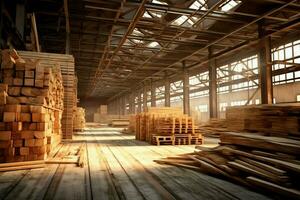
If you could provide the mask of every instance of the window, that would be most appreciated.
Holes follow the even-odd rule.
[[[174,82],[170,84],[170,94],[173,95],[180,93],[184,92],[183,91],[183,81],[176,81],[178,82]]]
[[[242,106],[246,104],[247,102],[247,100],[240,100],[236,101],[233,101],[231,102],[231,106]]]
[[[256,99],[255,102],[255,104],[260,104],[260,99]]]
[[[226,110],[227,105],[228,106],[227,102],[224,102],[219,104],[219,109],[221,112],[225,112]]]
[[[208,112],[208,105],[206,104],[202,105],[199,105],[195,107],[196,110],[200,112]]]
[[[297,102],[300,102],[300,95],[297,95],[296,98]]]
[[[180,96],[174,96],[170,98],[170,102],[173,103],[182,101],[183,98],[181,94]]]
[[[165,90],[165,86],[160,86],[162,87],[157,87],[156,90],[156,98],[160,99],[158,98],[164,98]]]
[[[274,63],[272,67],[273,71],[288,68],[294,66],[294,63],[300,63],[300,59],[295,57],[300,56],[300,40],[296,41],[282,45],[276,48],[272,49],[272,60]],[[300,71],[295,71],[297,72],[290,72],[274,76],[273,77],[273,84],[275,85],[288,83],[298,81],[300,81]]]
[[[258,79],[252,78],[253,77],[258,74],[258,57],[259,56],[255,55],[254,56],[248,57],[232,63],[222,66],[217,68],[217,75],[218,93],[227,93],[231,90],[232,91],[237,91],[250,89],[257,88],[258,84]],[[228,86],[228,83],[232,81],[240,82],[238,83],[233,84],[230,86]]]

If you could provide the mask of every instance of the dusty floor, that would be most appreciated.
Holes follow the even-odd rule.
[[[72,151],[82,145],[86,147],[86,163],[83,169],[72,164],[48,164],[46,168],[0,173],[0,199],[79,199],[172,199],[186,199],[190,200],[203,199],[207,200],[218,199],[253,199],[257,200],[264,199],[268,199],[267,197],[226,181],[208,176],[197,172],[172,166],[162,165],[157,164],[152,160],[177,154],[191,152],[194,150],[194,146],[151,146],[144,142],[136,141],[132,135],[128,135],[120,134],[119,129],[111,128],[90,128],[84,132],[76,135],[73,142],[61,145],[56,157],[63,157],[67,155]],[[215,140],[207,140],[206,145],[211,146],[215,145]]]

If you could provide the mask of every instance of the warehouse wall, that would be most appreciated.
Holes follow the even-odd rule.
[[[294,82],[296,83],[291,83],[280,85],[275,85],[273,91],[274,95],[275,103],[280,103],[295,102],[297,99],[297,95],[300,95],[300,82]],[[248,90],[239,91],[223,94],[219,94],[218,96],[219,110],[219,114],[220,118],[225,118],[225,113],[226,107],[225,105],[229,106],[234,105],[244,105],[248,98]],[[190,100],[191,115],[195,117],[196,121],[203,122],[209,120],[209,100],[208,96],[204,97],[196,98]],[[256,94],[252,100],[252,104],[260,104],[260,89]],[[180,101],[171,103],[171,107],[182,107],[182,101]],[[249,97],[254,93],[256,89],[249,90]]]
[[[80,100],[79,106],[85,108],[86,117],[86,121],[89,122],[93,122],[93,116],[97,109],[101,104],[106,104],[106,103],[103,99],[97,98],[90,98],[88,99]]]

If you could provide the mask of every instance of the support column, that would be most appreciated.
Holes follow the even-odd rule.
[[[129,114],[135,114],[135,107],[134,98],[134,94],[132,93],[130,94],[129,103]]]
[[[151,80],[151,107],[156,107],[156,89],[155,84],[153,80]]]
[[[142,108],[141,107],[141,93],[139,90],[137,93],[138,97],[137,95],[138,99],[137,97],[137,113],[141,113]]]
[[[4,46],[4,42],[2,33],[3,25],[3,13],[4,5],[4,1],[1,1],[0,4],[0,48],[1,50]]]
[[[127,97],[123,96],[121,98],[121,114],[124,115],[126,114],[126,98]]]
[[[69,16],[68,1],[69,0],[64,0],[64,8],[66,23],[66,45],[65,52],[66,54],[70,54],[70,31]]]
[[[165,97],[164,95],[165,99],[165,107],[170,107],[170,81],[167,75],[166,74],[165,83]]]
[[[190,106],[189,89],[189,75],[185,65],[185,64],[184,60],[182,63],[183,65],[183,106],[184,114],[190,115]]]
[[[147,111],[147,106],[148,92],[147,94],[148,90],[148,88],[145,84],[144,86],[143,91],[143,112]]]
[[[258,32],[261,39],[261,44],[258,56],[260,73],[260,77],[261,95],[261,103],[264,104],[273,104],[273,91],[272,74],[272,70],[271,49],[271,38],[269,37],[264,37],[264,31],[262,27],[262,24],[259,24]]]
[[[124,96],[125,100],[125,113],[124,111],[125,115],[130,114],[130,108],[127,110],[127,103],[129,106],[130,107],[130,102],[129,104],[130,100],[130,95],[126,94],[128,95]]]
[[[212,51],[210,47],[209,49],[209,87],[209,106],[210,118],[217,118],[218,114],[217,94],[217,77],[216,68],[215,59],[210,59],[212,55]]]
[[[121,115],[122,113],[122,106],[121,108],[122,104],[122,99],[120,96],[118,99],[118,115]]]
[[[24,2],[22,3],[17,3],[16,6],[16,20],[15,18],[16,27],[21,36],[22,39],[25,40],[24,38],[25,22],[26,13],[25,10],[25,6]]]

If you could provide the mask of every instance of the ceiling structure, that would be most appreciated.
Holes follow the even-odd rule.
[[[50,52],[65,53],[66,41],[66,19],[70,24],[70,52],[75,58],[76,71],[78,78],[78,94],[80,98],[88,97],[109,98],[133,89],[152,80],[160,80],[167,76],[182,73],[183,67],[190,68],[200,68],[207,69],[207,65],[200,65],[211,57],[222,54],[247,45],[253,41],[257,41],[259,37],[281,32],[272,38],[277,39],[283,34],[299,31],[300,15],[300,2],[296,0],[291,1],[271,0],[108,0],[68,0],[68,10],[69,18],[66,18],[64,3],[60,0],[28,0],[31,9],[36,15],[38,31],[43,51]]]

